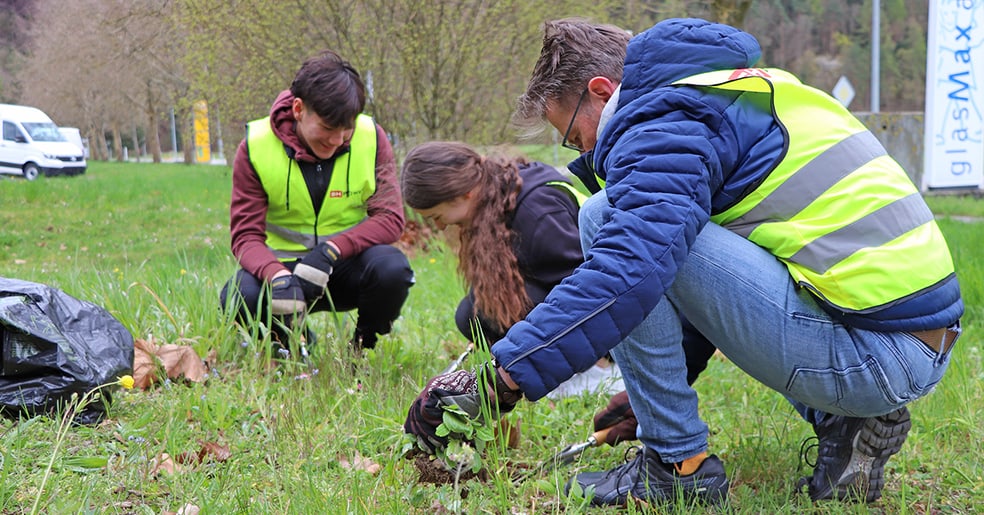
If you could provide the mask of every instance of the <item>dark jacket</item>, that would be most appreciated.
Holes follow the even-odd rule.
[[[542,302],[551,289],[572,273],[583,260],[577,223],[579,206],[568,191],[546,183],[561,181],[571,183],[552,167],[537,161],[523,166],[519,170],[523,183],[517,198],[516,208],[506,222],[512,234],[512,247],[518,263],[518,267],[525,284],[525,291],[533,305]],[[455,315],[455,321],[459,330],[466,338],[473,339],[475,308],[474,290],[470,289],[468,295],[460,302]],[[478,320],[486,341],[493,343],[504,335],[503,331],[483,313],[478,312]]]
[[[570,274],[583,260],[577,225],[578,207],[568,193],[556,187],[544,185],[553,181],[569,181],[553,168],[543,163],[534,162],[520,169],[523,184],[517,200],[517,207],[508,225],[514,235],[514,247],[521,273],[525,281],[534,283],[545,290],[549,290]]]
[[[614,209],[611,220],[600,229],[584,263],[494,347],[494,355],[531,400],[538,399],[576,372],[585,370],[638,326],[664,295],[687,256],[697,234],[714,213],[721,212],[740,200],[770,172],[783,151],[784,135],[772,116],[768,100],[761,95],[719,92],[715,90],[670,86],[675,81],[701,72],[751,67],[759,60],[760,48],[753,36],[728,26],[693,19],[664,21],[629,41],[618,105],[610,121],[601,129],[595,149],[573,165],[577,169],[590,168],[606,181],[605,192]],[[868,315],[866,322],[878,327],[880,315],[893,322],[892,330],[913,330],[944,327],[958,319],[963,310],[956,278],[895,307],[895,313]]]

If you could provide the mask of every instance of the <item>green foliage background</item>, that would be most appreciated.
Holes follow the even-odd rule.
[[[857,93],[851,109],[869,110],[872,0],[670,0],[658,1],[624,0],[241,0],[222,2],[207,0],[73,0],[22,0],[0,11],[0,42],[0,100],[39,106],[61,125],[80,127],[90,141],[94,159],[121,159],[123,146],[134,156],[141,149],[161,161],[161,148],[170,149],[170,113],[174,109],[178,146],[191,162],[191,103],[205,98],[210,104],[212,151],[230,158],[243,134],[244,122],[266,115],[276,93],[287,88],[302,60],[331,47],[352,62],[372,84],[371,112],[393,138],[399,153],[426,139],[460,139],[483,145],[515,140],[507,122],[539,51],[542,21],[575,15],[619,26],[637,33],[668,17],[695,16],[743,27],[758,38],[763,48],[762,65],[788,69],[812,85],[829,92],[842,75],[849,78]],[[915,0],[881,1],[881,111],[922,110],[925,86],[927,3]],[[72,44],[66,46],[65,33],[73,33]]]

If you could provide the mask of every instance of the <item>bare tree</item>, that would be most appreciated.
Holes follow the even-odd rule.
[[[19,95],[19,86],[14,79],[14,75],[24,64],[28,48],[28,34],[30,22],[33,15],[33,3],[22,0],[0,0],[0,101],[9,102]]]
[[[161,161],[161,152],[156,132],[165,106],[176,102],[189,87],[182,77],[174,41],[178,34],[168,2],[152,0],[77,0],[68,3],[57,0],[38,0],[36,23],[32,31],[31,56],[19,75],[20,81],[31,86],[24,88],[23,100],[45,108],[55,116],[58,123],[78,125],[93,144],[90,149],[95,159],[104,159],[109,148],[104,144],[103,131],[111,132],[111,154],[119,161],[123,156],[123,128],[135,125],[145,128],[145,133],[155,134],[150,140],[154,162]],[[73,34],[71,45],[66,45],[65,34]]]
[[[572,9],[589,5],[598,10],[597,2],[530,2],[523,0],[334,0],[295,0],[291,1],[245,0],[233,6],[205,0],[182,0],[180,9],[189,37],[185,59],[195,83],[211,101],[219,104],[225,116],[224,133],[241,137],[244,122],[267,114],[272,98],[289,83],[300,62],[326,48],[336,50],[357,67],[371,84],[371,112],[399,143],[431,138],[455,138],[488,143],[510,138],[508,119],[538,51],[540,25],[560,4]]]
[[[538,52],[543,20],[575,15],[614,24],[636,33],[667,17],[697,16],[745,27],[761,41],[765,65],[787,68],[818,87],[830,87],[840,74],[849,74],[864,97],[869,39],[864,0],[834,0],[826,3],[803,0],[661,0],[563,0],[241,0],[222,2],[205,0],[33,0],[15,6],[35,5],[30,41],[0,52],[0,59],[23,60],[14,82],[23,86],[17,100],[38,105],[53,115],[58,123],[78,125],[92,142],[96,160],[111,151],[119,159],[123,140],[137,140],[142,132],[155,162],[161,160],[160,129],[166,125],[166,114],[173,108],[188,163],[193,159],[191,105],[205,99],[211,112],[223,112],[221,126],[213,120],[209,127],[236,141],[243,136],[245,122],[266,115],[275,94],[288,86],[300,62],[328,47],[339,52],[361,71],[370,87],[369,112],[390,132],[398,152],[417,141],[438,138],[462,139],[479,145],[514,140],[508,122],[516,97],[521,93]],[[922,6],[908,0],[894,0],[887,4],[882,49],[887,84],[885,101],[917,108],[921,103],[925,51]],[[21,11],[0,17],[0,24],[13,21],[20,28],[29,17]],[[918,11],[913,22],[906,13],[909,7]],[[227,160],[237,145],[229,144]]]

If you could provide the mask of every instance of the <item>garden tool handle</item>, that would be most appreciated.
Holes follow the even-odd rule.
[[[602,429],[595,432],[589,437],[588,441],[594,446],[600,446],[605,443],[607,435],[611,430],[614,426]]]

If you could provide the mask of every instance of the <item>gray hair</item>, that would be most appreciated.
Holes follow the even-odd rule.
[[[597,76],[603,76],[616,83],[621,82],[626,49],[631,33],[613,25],[597,24],[581,18],[566,18],[544,22],[544,36],[541,52],[532,72],[526,91],[518,99],[512,122],[523,135],[532,136],[542,131],[548,104],[554,104],[566,107],[573,106],[590,79]]]

